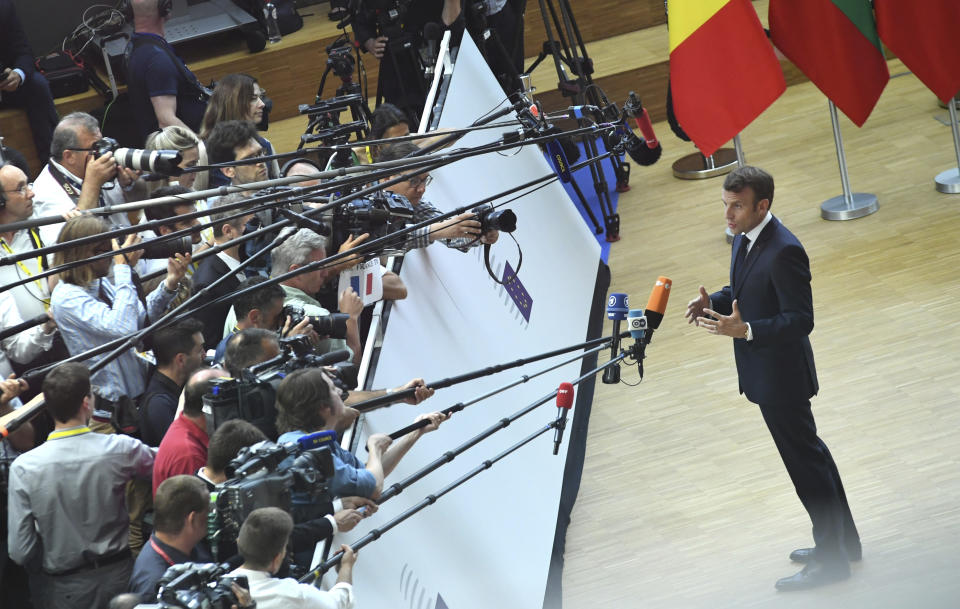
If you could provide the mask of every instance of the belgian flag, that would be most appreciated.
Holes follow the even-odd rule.
[[[772,40],[778,49],[787,57],[851,120],[858,126],[862,126],[872,111],[889,79],[889,74],[882,50],[874,16],[869,0],[769,0],[769,23]],[[925,3],[918,0],[910,0],[920,5]]]
[[[670,76],[675,113],[681,126],[704,155],[710,155],[746,127],[783,93],[786,87],[782,71],[773,49],[749,0],[668,0],[668,17],[670,52]]]

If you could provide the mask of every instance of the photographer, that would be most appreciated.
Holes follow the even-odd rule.
[[[451,48],[458,46],[464,30],[464,20],[461,9],[461,0],[394,0],[390,1],[364,0],[357,9],[353,9],[353,23],[357,41],[361,48],[380,60],[377,97],[402,108],[411,118],[419,118],[424,106],[428,87],[419,55],[420,50],[427,46],[422,34],[426,23],[434,22],[452,31]]]
[[[292,578],[277,579],[272,576],[280,570],[285,559],[293,523],[291,516],[279,508],[267,507],[252,511],[241,527],[237,543],[240,554],[244,560],[243,565],[229,574],[237,576],[246,576],[250,586],[250,593],[259,609],[351,609],[354,605],[352,583],[352,569],[356,559],[355,553],[346,545],[340,546],[343,553],[337,583],[330,591],[322,591],[309,584],[301,584]]]
[[[237,333],[250,328],[256,328],[275,332],[280,326],[285,294],[280,286],[273,284],[237,296],[234,301],[233,311],[238,318],[232,329],[217,346],[214,360],[218,362],[223,359],[230,339]],[[291,329],[289,328],[291,321],[288,315],[280,334],[293,336],[304,334],[315,345],[319,343],[319,338],[306,317]],[[238,289],[243,290],[267,281],[264,277],[252,277],[239,284]]]
[[[356,411],[346,408],[338,390],[327,373],[320,369],[303,369],[290,374],[281,382],[277,391],[278,429],[282,434],[279,443],[292,442],[303,436],[317,431],[342,429],[356,418]],[[345,450],[336,442],[328,443],[334,457],[335,473],[328,486],[329,494],[334,497],[354,495],[376,499],[380,495],[385,477],[391,473],[399,461],[421,436],[434,430],[449,416],[439,412],[419,416],[414,420],[430,419],[430,424],[405,436],[391,447],[391,438],[385,434],[371,435],[367,442],[370,456],[366,464],[362,464],[355,455]]]
[[[51,297],[51,310],[70,352],[77,355],[111,340],[126,337],[144,326],[148,317],[158,319],[178,292],[179,285],[190,262],[190,254],[168,258],[166,279],[152,292],[146,296],[146,306],[139,300],[132,276],[132,267],[143,253],[136,250],[131,252],[101,259],[63,271]],[[99,387],[98,396],[114,403],[124,398],[135,401],[144,392],[149,367],[131,348],[92,376]],[[55,266],[85,261],[91,256],[119,249],[117,242],[105,240],[58,251],[54,256]],[[82,216],[71,219],[65,224],[58,244],[107,232],[107,225],[96,217]],[[129,235],[123,245],[132,245],[139,240],[135,235]],[[91,364],[106,356],[102,354],[88,360]],[[113,281],[108,277],[112,263]]]
[[[157,583],[169,567],[183,562],[208,562],[211,558],[198,543],[207,535],[207,520],[210,509],[210,497],[204,482],[194,476],[178,475],[165,480],[158,488],[154,500],[154,532],[135,561],[128,590],[141,596],[143,603],[156,602]]]
[[[143,199],[143,193],[133,188],[139,177],[136,171],[120,167],[113,158],[111,150],[99,154],[96,144],[103,138],[98,123],[94,116],[81,112],[74,112],[61,119],[54,130],[49,161],[35,181],[33,189],[36,195],[34,217],[62,215],[74,209],[85,210]],[[110,223],[117,226],[129,226],[139,222],[140,211],[116,213],[108,217]],[[55,243],[63,224],[50,224],[39,228],[42,241],[46,244]]]
[[[475,214],[468,212],[419,229],[408,234],[402,248],[408,251],[417,248],[427,247],[434,241],[441,240],[449,247],[464,251],[481,244],[494,244],[500,235],[495,229],[481,234],[481,224]],[[419,223],[441,215],[437,208],[422,199],[427,186],[432,179],[429,175],[418,175],[387,187],[389,191],[406,198],[414,206],[415,214],[410,223]],[[418,152],[419,148],[411,142],[399,142],[385,147],[379,157],[378,161],[393,161]],[[392,179],[400,176],[391,176]]]

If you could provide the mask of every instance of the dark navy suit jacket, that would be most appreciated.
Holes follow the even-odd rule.
[[[799,240],[775,218],[771,218],[758,237],[741,268],[736,268],[737,252],[744,237],[738,234],[733,243],[729,285],[711,295],[713,310],[728,316],[732,311],[732,301],[736,299],[743,320],[751,325],[753,340],[733,339],[740,391],[752,402],[759,404],[787,403],[807,400],[819,390],[811,345],[808,336],[814,326],[814,318],[810,280],[809,260]]]

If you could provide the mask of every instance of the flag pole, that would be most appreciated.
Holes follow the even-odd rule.
[[[849,182],[841,132],[836,107],[833,101],[828,101],[841,178],[843,194],[827,200],[821,204],[821,218],[828,220],[851,220],[869,215],[877,211],[879,207],[877,196],[869,193],[852,193]]]
[[[946,170],[937,175],[935,179],[935,187],[937,191],[947,194],[955,194],[960,193],[960,126],[958,122],[957,106],[958,100],[956,96],[947,103],[950,117],[951,128],[958,167]]]

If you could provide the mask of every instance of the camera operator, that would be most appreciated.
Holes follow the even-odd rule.
[[[481,244],[494,244],[500,235],[495,229],[481,234],[481,224],[474,213],[466,212],[443,221],[432,224],[409,233],[402,248],[408,251],[413,249],[426,247],[436,240],[441,240],[449,247],[464,251]],[[441,215],[440,210],[422,199],[427,186],[433,178],[421,174],[387,187],[389,191],[406,198],[414,206],[415,214],[410,223],[419,223]],[[418,152],[419,148],[411,142],[399,142],[385,147],[380,154],[379,161],[390,161],[403,158],[412,153]],[[392,179],[400,176],[391,176]]]
[[[168,258],[166,279],[146,297],[146,306],[139,300],[132,276],[132,267],[140,258],[142,251],[136,250],[72,268],[60,273],[60,279],[51,296],[51,310],[70,352],[76,354],[89,350],[111,340],[125,337],[141,328],[149,318],[158,319],[176,295],[190,261],[190,254]],[[124,398],[135,401],[145,390],[148,371],[147,363],[136,355],[133,347],[93,375],[99,387],[98,396],[114,403]],[[106,223],[96,217],[82,216],[71,219],[65,224],[58,243],[65,243],[75,239],[101,234],[107,231]],[[55,266],[84,261],[93,255],[119,249],[117,242],[104,240],[59,251],[54,256]],[[123,245],[133,245],[139,240],[135,235],[129,235]],[[102,354],[89,359],[91,363],[103,358]],[[107,279],[112,264],[113,280]]]
[[[292,578],[278,579],[273,577],[280,569],[286,557],[290,536],[293,529],[293,518],[281,509],[273,507],[265,507],[252,511],[241,527],[237,543],[240,554],[244,560],[242,566],[229,574],[239,576],[246,576],[250,585],[250,594],[260,609],[351,609],[354,605],[352,583],[352,569],[356,559],[355,553],[346,544],[340,547],[344,553],[340,566],[337,583],[327,592],[308,584],[301,584]]]
[[[435,22],[452,31],[451,47],[458,46],[464,30],[464,20],[461,9],[461,0],[399,0],[385,1],[364,0],[358,9],[353,9],[353,23],[357,41],[362,49],[370,53],[380,61],[377,97],[402,108],[411,118],[419,118],[426,100],[427,85],[418,52],[427,45],[422,35],[425,24]]]
[[[292,372],[281,382],[277,392],[278,430],[282,432],[279,443],[291,442],[310,433],[326,430],[342,430],[358,416],[355,410],[346,408],[338,390],[328,374],[320,369],[305,369]],[[430,419],[430,424],[405,436],[391,447],[391,438],[385,434],[371,435],[367,442],[370,456],[366,464],[362,464],[353,454],[345,450],[336,442],[328,443],[334,457],[335,472],[327,487],[333,497],[355,495],[377,499],[382,489],[384,478],[391,473],[399,461],[421,436],[436,429],[449,416],[439,412],[419,416],[414,420]]]
[[[210,390],[211,383],[214,379],[226,376],[226,371],[219,368],[206,368],[194,372],[185,385],[183,407],[182,412],[173,421],[160,442],[153,471],[153,494],[155,495],[160,484],[167,479],[176,475],[192,475],[206,463],[209,440],[206,419],[203,412],[202,396]]]
[[[203,481],[192,475],[178,475],[167,479],[158,487],[154,501],[154,532],[136,559],[129,582],[128,590],[141,596],[143,603],[156,602],[157,583],[171,565],[187,562],[210,562],[211,558],[199,543],[207,534],[207,520],[210,509],[210,495]]]
[[[144,211],[147,220],[164,222],[155,229],[147,229],[138,234],[145,240],[167,235],[174,232],[198,227],[201,222],[200,218],[180,219],[181,215],[197,212],[196,204],[190,200],[177,204],[166,204],[147,207]],[[155,198],[187,194],[191,190],[179,185],[160,187],[150,195]],[[147,259],[142,262],[138,272],[145,275],[162,270],[165,265],[164,259]],[[201,232],[197,230],[188,235],[190,242],[189,250],[194,255],[208,248],[203,242]],[[184,248],[184,237],[165,242],[165,247],[174,248]],[[151,291],[163,277],[144,282],[143,287],[144,291]],[[190,295],[187,286],[190,282],[184,281],[182,300]],[[193,277],[194,265],[187,267],[187,277]]]
[[[42,445],[18,457],[10,468],[9,495],[10,555],[16,563],[24,564],[34,556],[41,554],[48,609],[86,607],[103,609],[112,597],[125,589],[133,565],[128,544],[128,516],[124,501],[124,487],[133,478],[149,478],[156,451],[129,436],[92,433],[88,425],[95,408],[88,369],[79,363],[65,363],[49,373],[42,386],[47,409],[55,419],[55,430]]]
[[[146,190],[133,188],[139,177],[136,171],[120,167],[113,158],[112,152],[108,151],[98,155],[96,145],[102,138],[98,122],[93,116],[82,112],[74,112],[61,119],[54,130],[49,161],[35,181],[34,188],[36,199],[34,206],[34,217],[61,215],[74,209],[85,210],[111,205],[117,205],[142,199]],[[118,226],[129,226],[140,221],[140,211],[112,214],[108,217],[111,224]],[[39,228],[40,235],[44,243],[51,244],[56,242],[63,224],[50,224]]]

